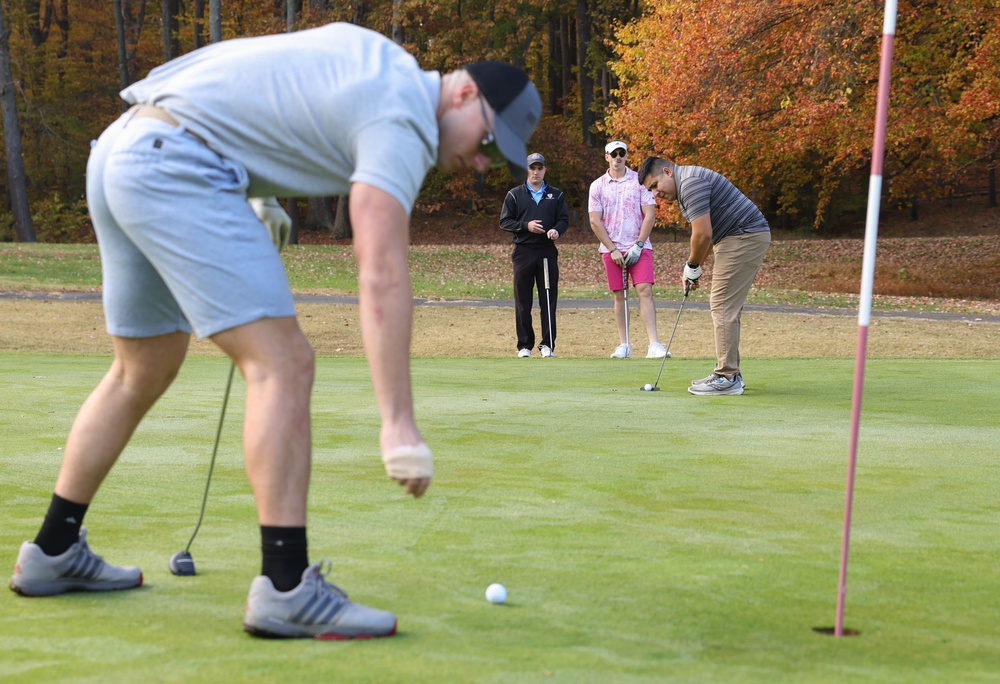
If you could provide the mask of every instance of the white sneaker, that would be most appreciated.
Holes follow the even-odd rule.
[[[540,350],[540,354],[542,358],[547,358],[554,357],[554,353],[551,348],[546,345],[541,345]]]
[[[631,358],[631,349],[630,344],[625,343],[618,345],[615,350],[610,356],[610,358],[615,358],[620,359]]]
[[[654,342],[649,344],[646,358],[662,358],[668,355],[665,348],[660,342]]]
[[[517,354],[518,358],[529,358],[531,355],[531,350],[528,348],[521,348]]]

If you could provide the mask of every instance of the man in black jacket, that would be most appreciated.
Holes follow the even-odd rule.
[[[525,183],[512,189],[507,193],[500,216],[500,228],[513,234],[514,249],[512,254],[518,358],[530,357],[535,340],[531,317],[534,286],[538,289],[542,336],[539,349],[541,357],[553,357],[556,334],[555,312],[558,296],[558,257],[555,241],[563,235],[568,227],[568,213],[563,193],[558,189],[547,185],[544,180],[546,169],[544,156],[534,152],[527,157],[528,177]],[[545,265],[548,270],[548,291],[544,299],[542,294],[546,284]]]

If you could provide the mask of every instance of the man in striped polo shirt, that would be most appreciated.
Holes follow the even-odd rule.
[[[647,157],[638,171],[638,181],[660,199],[677,202],[682,215],[691,223],[692,233],[689,256],[683,270],[682,285],[690,284],[691,289],[697,289],[703,264],[711,251],[715,254],[710,301],[714,328],[717,365],[713,373],[705,378],[693,381],[688,391],[696,395],[738,395],[743,393],[745,386],[740,370],[740,354],[739,350],[741,313],[751,286],[770,244],[770,226],[757,206],[720,173],[698,166],[682,166],[658,157]]]

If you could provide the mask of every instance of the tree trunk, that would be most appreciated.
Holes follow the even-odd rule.
[[[995,154],[990,154],[990,164],[988,170],[988,206],[992,208],[997,206],[997,195],[996,158]]]
[[[335,224],[335,217],[332,197],[310,197],[307,202],[306,218],[302,227],[307,230],[316,230],[333,231]]]
[[[36,48],[40,46],[47,40],[52,19],[53,13],[53,2],[46,2],[45,15],[40,17],[40,4],[39,0],[28,0],[24,3],[27,16],[27,25],[28,31],[32,44]]]
[[[291,220],[291,224],[288,244],[299,244],[298,238],[300,230],[300,224],[298,206],[298,198],[294,198],[294,197],[287,200],[287,212]]]
[[[559,97],[561,90],[558,83],[559,77],[558,65],[559,59],[558,26],[559,19],[555,16],[551,16],[548,21],[548,42],[549,46],[547,70],[549,109],[553,114],[561,114],[562,112],[559,101]]]
[[[179,31],[178,17],[179,9],[179,0],[161,0],[162,28],[162,39],[163,57],[164,63],[168,62],[180,54],[178,30]]]
[[[122,4],[121,0],[114,0],[113,9],[115,15],[115,19],[119,68],[119,89],[122,90],[129,86],[131,81],[129,74],[124,18],[122,12]],[[128,106],[123,100],[119,103],[123,113]]]
[[[333,237],[340,239],[352,239],[353,233],[349,212],[349,195],[342,195],[337,198],[337,205],[335,218],[333,228]]]
[[[398,45],[402,46],[405,40],[403,24],[402,0],[392,0],[392,14],[391,37],[392,41]]]
[[[570,43],[571,39],[570,18],[563,15],[560,19],[560,64],[561,70],[559,98],[562,103],[566,98],[569,93],[572,76],[571,70],[572,60],[572,48]]]
[[[288,205],[288,212],[292,220],[292,224],[289,239],[289,244],[298,244],[299,227],[298,206],[297,198],[289,198],[287,203]],[[290,33],[295,31],[296,18],[299,7],[297,0],[286,0],[286,32]]]
[[[209,0],[209,39],[210,43],[216,43],[222,40],[221,2],[222,0]]]
[[[194,39],[193,44],[195,50],[205,45],[204,27],[205,9],[205,0],[194,0],[193,9],[193,17],[194,19],[193,28]]]
[[[2,4],[0,2],[0,109],[2,109],[3,129],[6,153],[7,176],[10,199],[17,238],[20,242],[36,242],[37,238],[34,230],[28,201],[19,127],[9,50],[9,37]]]
[[[591,148],[595,143],[593,128],[595,123],[595,115],[592,110],[593,102],[594,81],[589,72],[587,61],[587,52],[590,41],[590,30],[588,6],[586,0],[576,0],[578,79],[581,109],[581,120],[583,131],[583,143]]]

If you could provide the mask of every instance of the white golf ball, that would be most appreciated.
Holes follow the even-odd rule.
[[[650,384],[646,384],[643,389],[646,391],[652,391],[653,386]]]
[[[498,583],[493,583],[488,586],[485,593],[486,598],[490,603],[497,604],[501,604],[505,602],[507,594],[507,592],[504,586]]]

